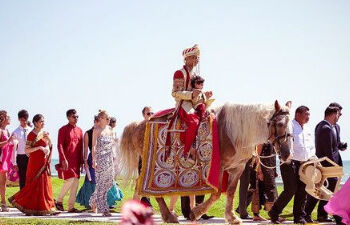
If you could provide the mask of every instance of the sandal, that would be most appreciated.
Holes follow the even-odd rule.
[[[68,213],[82,213],[82,211],[75,208],[73,208],[69,210],[68,209]]]
[[[266,221],[268,220],[264,218],[259,215],[253,217],[253,221],[262,222],[262,221]]]
[[[111,217],[113,215],[109,212],[105,212],[101,215],[104,217]]]
[[[54,211],[49,214],[53,216],[60,214],[62,212],[58,211]]]
[[[6,204],[1,204],[1,211],[4,212],[9,212],[9,210]]]
[[[60,211],[64,211],[63,205],[62,202],[57,202],[55,199],[55,205],[56,209]]]

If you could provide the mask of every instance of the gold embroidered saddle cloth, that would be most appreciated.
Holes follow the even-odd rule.
[[[183,156],[183,152],[184,146],[180,139],[181,132],[184,132],[183,126],[179,120],[175,120],[172,127],[168,130],[169,122],[161,122],[151,121],[147,123],[145,133],[142,162],[142,168],[138,183],[138,191],[140,196],[155,196],[178,195],[196,195],[210,193],[215,191],[207,181],[207,177],[209,173],[211,165],[211,160],[213,145],[212,127],[213,123],[214,115],[209,116],[200,123],[195,143],[192,147],[196,149],[196,156],[192,159]],[[165,147],[167,132],[170,132],[171,145],[170,155],[165,161]]]

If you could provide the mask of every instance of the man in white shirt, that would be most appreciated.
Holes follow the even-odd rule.
[[[294,223],[301,224],[305,224],[308,222],[312,222],[311,218],[306,218],[305,207],[307,194],[305,190],[305,184],[300,179],[298,171],[301,165],[315,155],[314,139],[311,130],[306,124],[308,123],[310,114],[309,112],[309,108],[305,106],[300,106],[296,109],[295,118],[292,122],[294,142],[293,145],[293,150],[291,153],[292,160],[290,164],[284,163],[280,168],[284,185],[284,189],[274,204],[269,214],[270,218],[273,223],[279,223],[278,218],[279,215],[292,198],[294,195],[294,203],[293,207]]]
[[[15,169],[17,169],[19,174],[19,179],[20,189],[21,189],[25,186],[26,176],[27,167],[28,161],[28,157],[25,152],[26,142],[27,136],[29,133],[29,128],[30,123],[28,120],[29,115],[27,111],[26,110],[22,110],[18,112],[18,119],[20,123],[20,125],[13,133],[14,136],[17,141],[17,143],[14,149],[14,153],[15,159],[13,156],[12,161]]]

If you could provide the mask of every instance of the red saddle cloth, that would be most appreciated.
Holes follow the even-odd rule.
[[[143,165],[139,181],[138,190],[140,195],[151,196],[160,196],[171,195],[175,193],[178,195],[200,194],[211,193],[218,191],[220,182],[220,160],[219,137],[215,115],[211,114],[210,118],[206,118],[202,123],[198,132],[197,140],[201,140],[195,144],[198,147],[196,160],[192,162],[185,159],[183,153],[183,145],[180,140],[180,134],[176,132],[176,128],[172,127],[171,137],[172,136],[171,156],[167,159],[164,157],[165,151],[165,139],[168,132],[168,124],[166,121],[162,122],[155,122],[151,121],[146,125],[143,161]],[[169,109],[158,112],[155,116],[162,117],[174,111],[173,109]],[[225,192],[227,185],[227,176],[224,175],[221,188],[221,192]],[[176,122],[174,126],[180,126]],[[181,129],[178,131],[181,133]]]
[[[175,108],[169,108],[171,109],[167,109],[160,111],[159,111],[152,116],[152,118],[159,118],[170,114],[174,112],[175,110]]]

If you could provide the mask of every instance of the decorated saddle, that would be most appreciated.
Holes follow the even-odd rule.
[[[184,155],[183,151],[184,147],[181,136],[184,132],[186,128],[184,123],[177,116],[169,127],[169,119],[174,111],[174,109],[169,109],[156,114],[146,125],[144,141],[141,173],[138,182],[138,191],[140,196],[154,196],[179,195],[196,195],[212,193],[218,190],[219,183],[220,157],[217,127],[215,115],[211,114],[201,121],[197,134],[196,139],[191,148],[195,149],[195,157],[191,159]],[[166,145],[167,133],[170,137],[170,154],[166,157]]]

